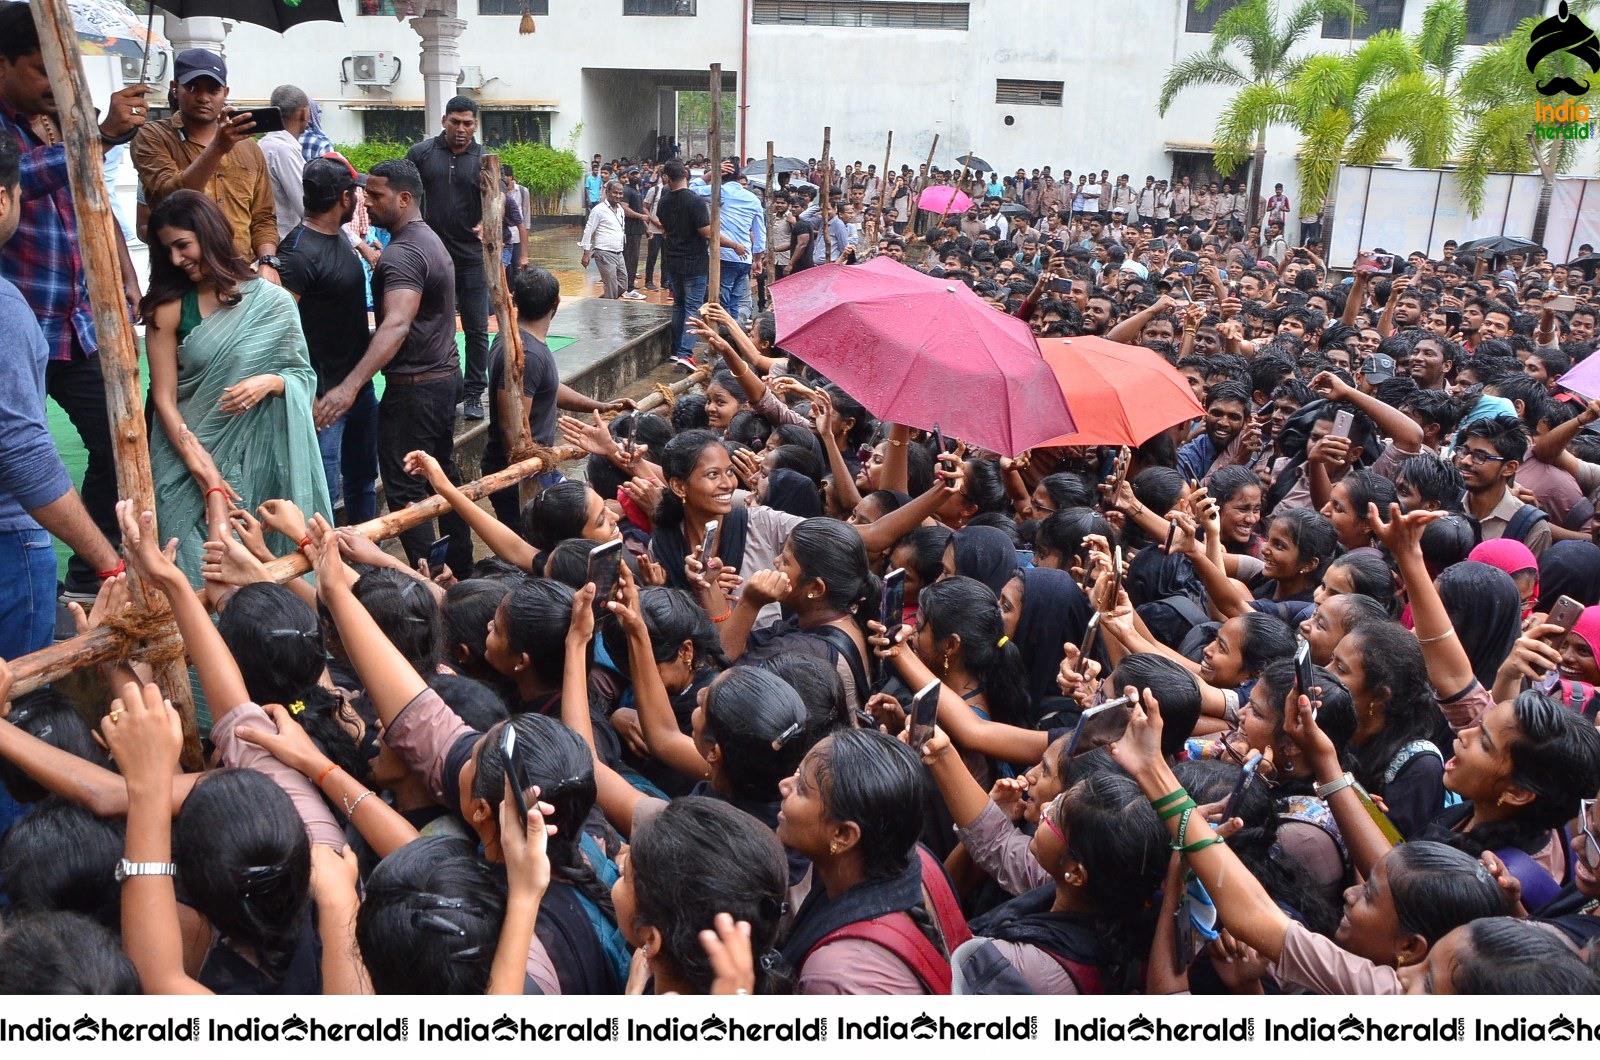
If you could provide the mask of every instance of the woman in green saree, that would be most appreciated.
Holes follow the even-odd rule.
[[[208,535],[200,455],[182,440],[188,431],[235,493],[233,499],[253,512],[264,500],[290,499],[306,514],[332,514],[312,416],[316,383],[294,298],[281,288],[257,278],[235,248],[229,227],[219,208],[207,197],[186,189],[172,194],[157,206],[150,217],[150,286],[141,308],[146,321],[151,407],[160,429],[151,429],[150,447],[157,516],[163,537],[178,537],[177,564],[194,584],[199,582],[203,545]],[[277,555],[292,552],[299,544],[275,534],[267,543]]]

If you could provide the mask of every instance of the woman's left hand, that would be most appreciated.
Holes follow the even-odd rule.
[[[183,737],[181,718],[155,684],[136,685],[130,682],[123,687],[121,696],[114,700],[101,726],[105,741],[118,768],[126,779],[131,793],[139,788],[158,789],[163,785],[170,785],[170,779],[177,770]]]
[[[306,776],[314,777],[330,764],[325,754],[318,748],[295,718],[294,713],[289,707],[277,704],[265,704],[261,708],[272,720],[276,728],[275,732],[241,726],[236,732],[241,740],[263,748],[275,758]]]
[[[269,397],[279,394],[284,386],[281,378],[272,374],[260,374],[248,378],[225,389],[217,407],[226,414],[235,415],[248,411]]]
[[[277,558],[265,545],[263,524],[255,516],[244,508],[234,508],[228,512],[228,520],[239,539],[252,556],[264,563],[273,561]]]
[[[545,824],[545,817],[554,815],[554,807],[539,800],[540,790],[537,786],[528,789],[523,795],[528,810],[526,822],[519,820],[510,775],[503,777],[503,793],[499,816],[501,848],[506,867],[510,896],[534,901],[542,897],[550,884],[552,872],[547,850],[548,837],[556,832],[557,826]]]
[[[596,591],[595,583],[591,582],[581,587],[575,592],[572,604],[567,641],[568,645],[586,645],[593,639],[595,627],[595,617],[593,604]],[[620,578],[616,588],[620,588]]]
[[[310,889],[319,907],[358,904],[359,858],[348,844],[338,851],[322,843],[313,843],[311,847],[311,866]]]
[[[136,513],[132,500],[117,501],[116,509],[126,558],[129,566],[144,580],[164,585],[180,583],[187,587],[187,579],[176,566],[171,557],[158,546],[155,535],[154,514],[149,512]]]
[[[1140,700],[1138,690],[1130,686],[1124,689],[1124,694],[1135,697],[1130,718],[1123,735],[1110,745],[1111,754],[1119,766],[1137,780],[1143,771],[1162,761],[1160,742],[1163,724],[1158,702],[1150,690],[1145,690]]]

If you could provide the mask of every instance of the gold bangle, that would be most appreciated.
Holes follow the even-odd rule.
[[[1420,644],[1425,645],[1440,642],[1456,635],[1454,628],[1450,627],[1445,632],[1433,637],[1425,638],[1419,637],[1418,639]]]

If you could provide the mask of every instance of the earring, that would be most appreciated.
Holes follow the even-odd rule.
[[[1498,797],[1496,803],[1497,806],[1504,806],[1506,802],[1506,796],[1503,791]]]
[[[837,842],[830,842],[829,851],[830,855],[836,855],[838,851]]]
[[[950,661],[950,657],[947,652],[942,659],[942,675],[947,677]]]

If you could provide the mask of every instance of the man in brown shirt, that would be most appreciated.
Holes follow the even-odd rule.
[[[152,208],[173,192],[185,188],[201,192],[218,203],[233,232],[237,248],[247,259],[256,261],[260,276],[278,283],[276,251],[278,239],[273,193],[264,155],[251,136],[256,126],[248,114],[231,118],[225,108],[228,92],[226,68],[221,56],[204,49],[188,49],[175,58],[173,87],[179,111],[168,121],[145,124],[132,143],[131,152],[148,204]]]

